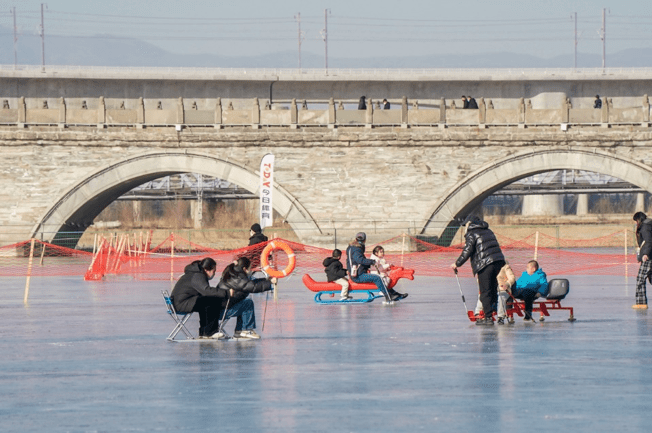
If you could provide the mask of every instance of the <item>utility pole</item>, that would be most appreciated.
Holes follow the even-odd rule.
[[[301,57],[301,47],[302,39],[301,24],[301,20],[300,13],[296,13],[298,14],[294,16],[297,21],[298,27],[298,62],[299,70],[303,69],[302,68]]]
[[[14,59],[14,69],[18,68],[17,67],[17,33],[16,12],[16,8],[15,5],[12,9],[13,19],[13,37]]]
[[[44,24],[44,5],[45,4],[41,3],[41,26],[40,30],[42,42],[42,72],[46,71],[45,70],[45,45]]]
[[[602,64],[603,74],[605,73],[606,63],[606,8],[603,8],[602,15],[602,27],[601,31],[602,49]]]
[[[577,24],[577,12],[575,12],[574,15],[574,69],[577,69],[577,47],[578,43]]]
[[[328,9],[324,9],[325,26],[321,33],[325,44],[325,65],[326,75],[328,72],[328,38],[327,21],[328,15],[331,11]]]

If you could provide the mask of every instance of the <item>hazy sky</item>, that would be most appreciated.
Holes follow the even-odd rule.
[[[578,14],[579,52],[602,54],[602,46],[599,33],[602,24],[602,9],[607,7],[607,53],[630,48],[652,47],[652,2],[641,0],[598,1],[566,0],[440,1],[426,0],[400,1],[378,0],[373,1],[341,0],[316,1],[304,0],[242,0],[238,1],[200,0],[48,0],[45,16],[45,38],[63,35],[84,38],[139,38],[176,53],[208,53],[224,55],[252,55],[268,52],[298,50],[297,12],[301,14],[302,52],[324,55],[324,43],[320,33],[324,26],[324,9],[330,9],[328,19],[329,57],[363,57],[381,55],[390,58],[407,55],[493,52],[502,51],[532,54],[543,57],[573,53],[574,11]],[[12,30],[11,8],[15,6],[17,11],[17,24],[22,37],[33,37],[38,33],[41,0],[0,0],[0,21],[5,33]]]

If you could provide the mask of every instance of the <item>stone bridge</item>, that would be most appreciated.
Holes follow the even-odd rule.
[[[496,190],[532,174],[560,169],[587,170],[614,176],[652,192],[652,135],[649,103],[646,94],[652,80],[638,77],[592,77],[587,80],[540,78],[526,84],[521,76],[501,81],[492,80],[455,82],[454,92],[469,86],[478,91],[479,110],[462,110],[447,88],[455,80],[420,79],[387,81],[383,76],[366,83],[378,94],[386,94],[393,103],[392,110],[378,110],[372,102],[366,110],[349,109],[360,89],[359,82],[327,77],[281,82],[278,88],[286,99],[264,99],[271,88],[267,78],[251,79],[251,83],[219,77],[213,82],[199,80],[168,90],[165,80],[136,78],[122,82],[115,78],[12,72],[1,71],[0,148],[3,163],[0,169],[0,245],[36,237],[52,242],[62,232],[84,230],[107,205],[137,185],[166,175],[192,172],[220,178],[257,193],[259,160],[268,152],[276,155],[274,207],[304,243],[331,243],[333,231],[372,227],[380,234],[394,235],[406,231],[439,236],[456,218],[465,216]],[[591,109],[596,87],[606,91],[602,109]],[[314,98],[287,98],[292,83],[300,95]],[[424,91],[440,97],[413,99]],[[215,88],[229,98],[215,97]]]
[[[491,194],[505,185],[533,174],[558,169],[581,169],[612,175],[652,192],[652,132],[647,128],[630,126],[607,128],[595,127],[573,128],[563,131],[559,128],[452,129],[352,128],[277,131],[244,129],[238,131],[178,132],[174,130],[89,131],[53,128],[49,130],[5,129],[0,131],[0,143],[3,164],[0,170],[2,244],[36,236],[52,241],[58,232],[84,230],[111,201],[138,185],[168,174],[192,172],[221,178],[254,192],[258,192],[258,168],[261,157],[270,152],[276,155],[274,206],[304,242],[317,244],[338,229],[374,226],[380,232],[396,234],[410,228],[411,232],[438,235],[457,217],[465,216]]]

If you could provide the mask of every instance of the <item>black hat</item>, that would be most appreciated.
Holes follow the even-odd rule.
[[[262,230],[261,226],[257,223],[256,223],[251,226],[251,230],[257,233],[261,232]]]
[[[360,232],[356,234],[356,240],[362,243],[364,243],[366,240],[366,235],[364,232]]]

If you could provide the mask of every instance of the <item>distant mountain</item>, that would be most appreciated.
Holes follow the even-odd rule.
[[[99,35],[88,38],[76,38],[51,36],[46,38],[46,65],[128,66],[271,68],[297,68],[297,51],[284,51],[253,56],[222,56],[211,54],[193,55],[171,53],[145,41],[134,39],[104,39]],[[494,53],[387,57],[329,57],[329,68],[571,68],[574,62],[572,54],[543,58],[534,55],[503,52]],[[652,49],[628,49],[608,55],[607,67],[652,67]],[[41,64],[41,39],[35,35],[21,35],[18,44],[18,64]],[[13,42],[10,29],[0,27],[0,64],[14,64]],[[302,55],[302,68],[322,68],[324,64],[323,56],[305,51]],[[601,55],[578,53],[578,67],[602,67]]]

